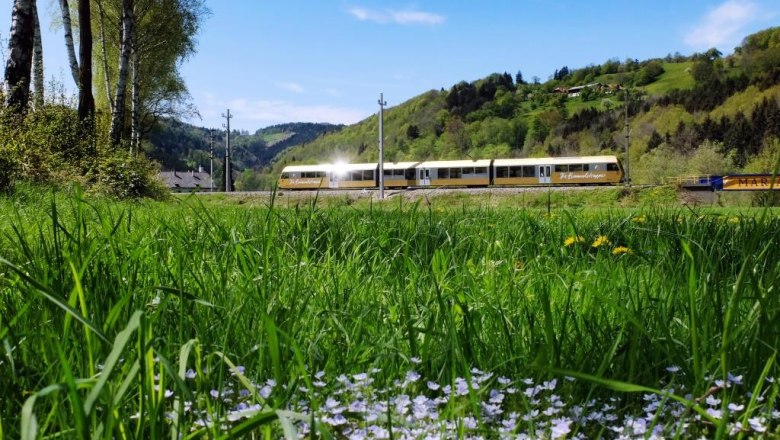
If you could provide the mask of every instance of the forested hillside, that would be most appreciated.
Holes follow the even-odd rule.
[[[237,178],[236,185],[239,189],[258,189],[263,170],[275,156],[292,145],[305,145],[323,135],[340,130],[343,126],[339,125],[316,123],[287,123],[259,129],[255,133],[239,130],[231,130],[231,162]],[[159,162],[163,170],[193,170],[201,166],[208,171],[210,164],[210,146],[213,134],[214,168],[215,180],[224,182],[223,170],[226,144],[226,133],[223,129],[210,132],[208,128],[198,127],[171,119],[165,119],[149,135],[149,144],[144,145],[147,156]]]
[[[697,173],[721,173],[735,171],[769,171],[780,145],[780,28],[771,28],[747,37],[732,54],[724,55],[716,49],[687,56],[676,54],[644,61],[611,59],[601,64],[574,69],[564,66],[554,72],[548,81],[525,81],[521,72],[494,74],[473,82],[464,81],[445,89],[429,91],[387,110],[384,115],[385,159],[391,161],[406,160],[616,154],[625,160],[627,115],[631,178],[636,184],[657,182],[668,176]],[[285,152],[276,163],[274,173],[287,164],[345,160],[355,162],[377,160],[377,115],[357,124]]]

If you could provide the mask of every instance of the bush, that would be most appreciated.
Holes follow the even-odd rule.
[[[17,166],[16,162],[12,160],[11,154],[0,146],[0,193],[9,192],[13,185],[17,174]]]
[[[169,192],[162,182],[156,176],[159,170],[157,164],[141,156],[132,155],[125,151],[108,151],[100,152],[97,165],[97,175],[91,191],[95,193],[123,199],[134,199],[143,198],[164,199],[169,196]]]

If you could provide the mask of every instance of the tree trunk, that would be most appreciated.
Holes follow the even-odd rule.
[[[113,95],[110,82],[110,78],[107,49],[105,29],[105,12],[102,1],[96,1],[99,11],[99,20],[101,44],[102,56],[102,62],[106,92],[106,96],[109,106],[109,110],[113,115],[114,108]]]
[[[30,81],[31,76],[34,29],[34,11],[36,7],[35,0],[15,0],[12,15],[12,24],[9,41],[9,48],[4,77],[5,81],[5,100],[4,104],[6,108],[11,108],[19,114],[23,115],[26,111],[29,99]]]
[[[131,154],[140,151],[140,114],[141,110],[140,81],[140,54],[138,49],[134,48],[132,52],[132,103],[131,126]]]
[[[34,107],[37,111],[42,108],[44,104],[44,76],[43,53],[39,17],[37,12],[37,8],[34,8],[34,29],[33,52],[32,64],[33,66],[33,79],[34,101]]]
[[[73,39],[70,11],[68,0],[60,0],[60,5],[64,31],[66,49],[68,54],[69,62],[72,76],[74,81],[77,86],[80,84],[79,75],[79,69],[78,62],[76,57]]]
[[[111,123],[110,136],[111,141],[114,146],[118,145],[124,132],[125,106],[129,59],[132,45],[133,21],[133,0],[122,0],[122,39],[120,49],[120,53],[117,84]]]
[[[92,42],[91,19],[90,0],[78,0],[78,11],[80,28],[79,39],[79,59],[80,66],[79,77],[79,98],[78,113],[80,121],[87,122],[89,127],[93,127],[94,119],[94,99],[92,91]]]

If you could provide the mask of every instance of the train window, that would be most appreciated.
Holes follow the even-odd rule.
[[[363,173],[363,179],[361,180],[367,181],[374,180],[374,170],[364,170]]]
[[[462,168],[462,174],[466,175],[467,174],[474,174],[475,172],[473,167]]]
[[[354,181],[361,181],[362,179],[362,171],[353,171],[349,173],[349,180]]]
[[[535,171],[535,167],[533,166],[523,166],[522,169],[522,176],[525,177],[536,177]]]
[[[461,178],[462,176],[462,170],[459,168],[451,168],[450,171],[450,178],[454,179]]]
[[[577,172],[583,171],[583,168],[582,164],[573,164],[569,166],[569,171],[574,172],[576,171]]]
[[[414,180],[415,178],[415,169],[408,169],[406,170],[405,171],[405,179],[408,180]]]
[[[514,166],[510,167],[510,177],[517,178],[522,177],[522,171],[523,167],[517,166]]]
[[[582,171],[590,171],[590,165],[588,164],[584,164],[582,165],[583,167]]]
[[[555,167],[554,171],[557,172],[567,172],[568,170],[568,165],[555,165]]]
[[[289,179],[290,177],[289,173],[282,173],[282,174],[281,178],[284,179]]]
[[[619,168],[617,164],[615,163],[608,163],[607,166],[607,171],[619,171]]]
[[[509,171],[508,167],[496,167],[495,171],[496,173],[496,177],[500,178],[504,178],[509,176]]]
[[[474,169],[474,173],[477,174],[483,174],[487,173],[487,169],[484,167],[477,167]]]
[[[395,170],[384,169],[383,174],[385,177],[389,177],[394,175],[394,172]]]
[[[438,170],[438,177],[441,179],[445,179],[449,178],[449,171],[451,171],[447,168],[443,168]]]

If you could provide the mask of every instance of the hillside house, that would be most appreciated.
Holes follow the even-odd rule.
[[[210,191],[213,186],[213,182],[209,173],[203,171],[201,166],[198,171],[168,171],[160,172],[157,177],[173,192],[181,193],[192,192]]]

